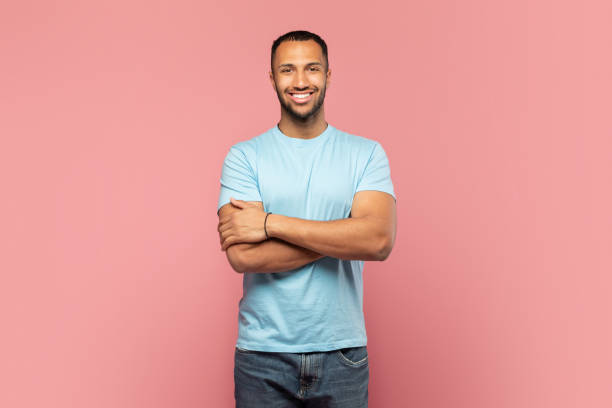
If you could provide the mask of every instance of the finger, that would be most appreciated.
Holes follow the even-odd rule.
[[[232,225],[230,223],[226,223],[224,224],[220,224],[218,228],[218,232],[221,233],[229,229],[231,229]]]
[[[235,243],[237,240],[235,235],[233,234],[232,234],[231,230],[230,230],[223,232],[221,235],[221,244],[223,247],[224,245],[226,249],[230,244],[226,245],[227,241],[229,240],[232,242],[230,243]]]
[[[229,201],[235,206],[239,208],[243,209],[247,206],[245,201],[234,199],[232,196]]]
[[[222,248],[223,251],[225,251],[234,241],[235,240],[233,236],[231,236],[229,237],[223,241]]]
[[[218,230],[222,230],[228,226],[229,225],[231,225],[232,218],[231,216],[227,216],[229,217],[225,218],[218,223]]]
[[[223,240],[227,239],[228,237],[232,235],[230,230],[226,230],[222,232],[221,231],[220,235]]]

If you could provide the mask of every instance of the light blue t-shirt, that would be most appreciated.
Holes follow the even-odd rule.
[[[354,194],[363,190],[376,190],[386,192],[395,198],[387,156],[378,142],[341,131],[328,124],[326,130],[313,139],[292,138],[283,134],[277,126],[251,139],[237,143],[231,147],[223,163],[218,209],[230,201],[230,197],[247,201],[261,201],[265,211],[303,219],[324,221],[349,218]],[[260,351],[301,353],[367,345],[363,308],[363,261],[325,257],[294,270],[275,273],[243,273],[243,295],[239,303],[239,327],[236,347]]]

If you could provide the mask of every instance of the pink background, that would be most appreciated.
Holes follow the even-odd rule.
[[[303,28],[319,33],[328,42],[332,81],[326,97],[327,120],[340,129],[380,141],[388,154],[398,201],[398,235],[393,253],[385,263],[365,263],[365,305],[370,357],[370,406],[435,408],[612,407],[612,123],[611,2],[440,0],[407,3],[336,1],[286,2],[132,1],[13,1],[0,4],[0,156],[2,241],[0,247],[0,407],[181,408],[233,406],[233,355],[242,276],[233,272],[219,248],[216,209],[222,160],[231,145],[267,130],[279,120],[279,103],[267,79],[271,42],[282,33]]]

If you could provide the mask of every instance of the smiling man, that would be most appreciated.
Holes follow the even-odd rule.
[[[220,245],[233,269],[243,275],[243,296],[239,303],[238,338],[235,349],[234,372],[236,407],[367,407],[369,374],[367,343],[363,310],[363,261],[384,261],[394,245],[396,228],[395,198],[387,156],[379,142],[336,129],[326,122],[324,111],[325,92],[331,77],[326,44],[318,35],[305,31],[294,31],[279,37],[272,45],[270,80],[280,102],[281,116],[278,124],[256,137],[233,145],[224,159],[218,205]]]

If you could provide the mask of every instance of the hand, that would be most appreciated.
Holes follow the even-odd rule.
[[[230,197],[230,201],[233,206],[241,209],[240,211],[236,211],[219,220],[218,229],[223,252],[230,246],[237,243],[255,243],[260,242],[266,239],[264,228],[264,224],[266,213],[256,205]]]

